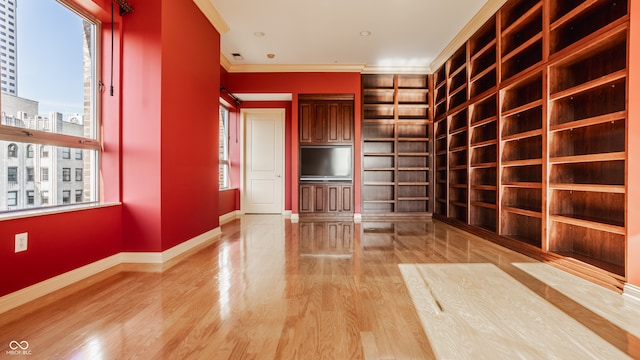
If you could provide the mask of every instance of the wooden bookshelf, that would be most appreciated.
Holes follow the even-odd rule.
[[[550,0],[544,1],[508,0],[502,8],[473,34],[433,75],[433,87],[435,215],[465,228],[543,259],[566,259],[564,266],[595,281],[621,289],[627,275],[629,158],[629,54],[629,1],[593,0]]]
[[[431,94],[429,90],[430,77],[426,75],[362,75],[364,117],[362,121],[362,215],[430,215],[432,211],[431,206],[431,170],[432,134],[429,105]]]

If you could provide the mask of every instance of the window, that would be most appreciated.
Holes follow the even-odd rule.
[[[71,178],[71,169],[69,168],[63,168],[62,171],[62,181],[65,182],[69,182]]]
[[[7,172],[7,178],[8,182],[17,182],[18,180],[18,168],[16,167],[8,167]]]
[[[7,194],[7,206],[17,206],[17,202],[18,192],[16,191],[9,191]]]
[[[69,204],[71,199],[70,190],[63,190],[62,193],[62,203],[65,204]]]
[[[83,201],[83,190],[75,190],[75,202],[78,203]]]
[[[16,144],[12,143],[8,145],[8,157],[13,158],[17,157],[18,153],[18,148]]]
[[[33,190],[30,190],[26,191],[26,197],[27,205],[34,205],[35,201],[34,191]]]
[[[7,155],[18,157],[18,151],[25,151],[19,167],[12,170],[6,176],[15,185],[0,180],[0,194],[16,191],[19,195],[9,210],[7,197],[0,195],[0,211],[12,210],[43,205],[56,205],[72,202],[75,189],[82,189],[81,202],[95,202],[98,197],[98,181],[100,153],[101,149],[98,136],[99,125],[97,116],[99,88],[96,73],[101,57],[97,39],[101,27],[98,21],[76,8],[72,10],[61,1],[53,0],[39,0],[37,6],[21,6],[20,15],[27,19],[45,19],[49,21],[26,21],[19,24],[21,33],[30,35],[17,38],[14,29],[5,26],[2,30],[10,40],[2,46],[14,42],[15,49],[8,45],[6,53],[0,57],[0,62],[9,70],[4,70],[6,82],[14,85],[3,85],[3,93],[17,95],[1,102],[0,148],[9,149]],[[19,64],[21,73],[42,75],[20,78],[20,85],[14,79],[18,79],[15,72],[17,54],[28,61]],[[64,51],[57,51],[54,56],[44,56],[42,51],[50,44],[64,44]],[[15,92],[18,85],[23,89],[38,89],[37,93],[29,95]],[[74,188],[63,193],[63,184],[69,187],[73,175],[72,170],[76,173]],[[33,203],[29,203],[28,191],[33,191]],[[18,179],[18,171],[23,172],[24,178]]]
[[[229,155],[228,142],[229,134],[228,130],[229,114],[229,110],[221,105],[220,107],[219,120],[219,189],[225,189],[229,187]]]

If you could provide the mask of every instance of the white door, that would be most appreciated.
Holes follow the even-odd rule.
[[[246,109],[241,112],[244,125],[244,147],[243,186],[241,190],[242,198],[242,210],[246,213],[282,213],[284,200],[284,131],[285,109]]]

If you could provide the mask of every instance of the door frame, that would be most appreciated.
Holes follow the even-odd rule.
[[[240,112],[240,157],[241,161],[240,174],[240,213],[245,213],[246,205],[246,187],[245,183],[246,179],[246,167],[247,163],[245,158],[246,154],[246,127],[247,125],[246,118],[248,114],[263,114],[268,113],[278,117],[283,142],[281,159],[282,163],[281,188],[281,209],[279,210],[282,215],[285,211],[286,186],[285,188],[286,158],[286,110],[283,108],[251,108],[249,109],[241,109]]]

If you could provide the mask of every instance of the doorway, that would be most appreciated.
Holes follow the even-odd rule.
[[[241,174],[241,208],[244,213],[271,214],[281,214],[284,210],[284,145],[285,109],[242,109],[241,114],[243,137],[242,155],[243,163]]]

